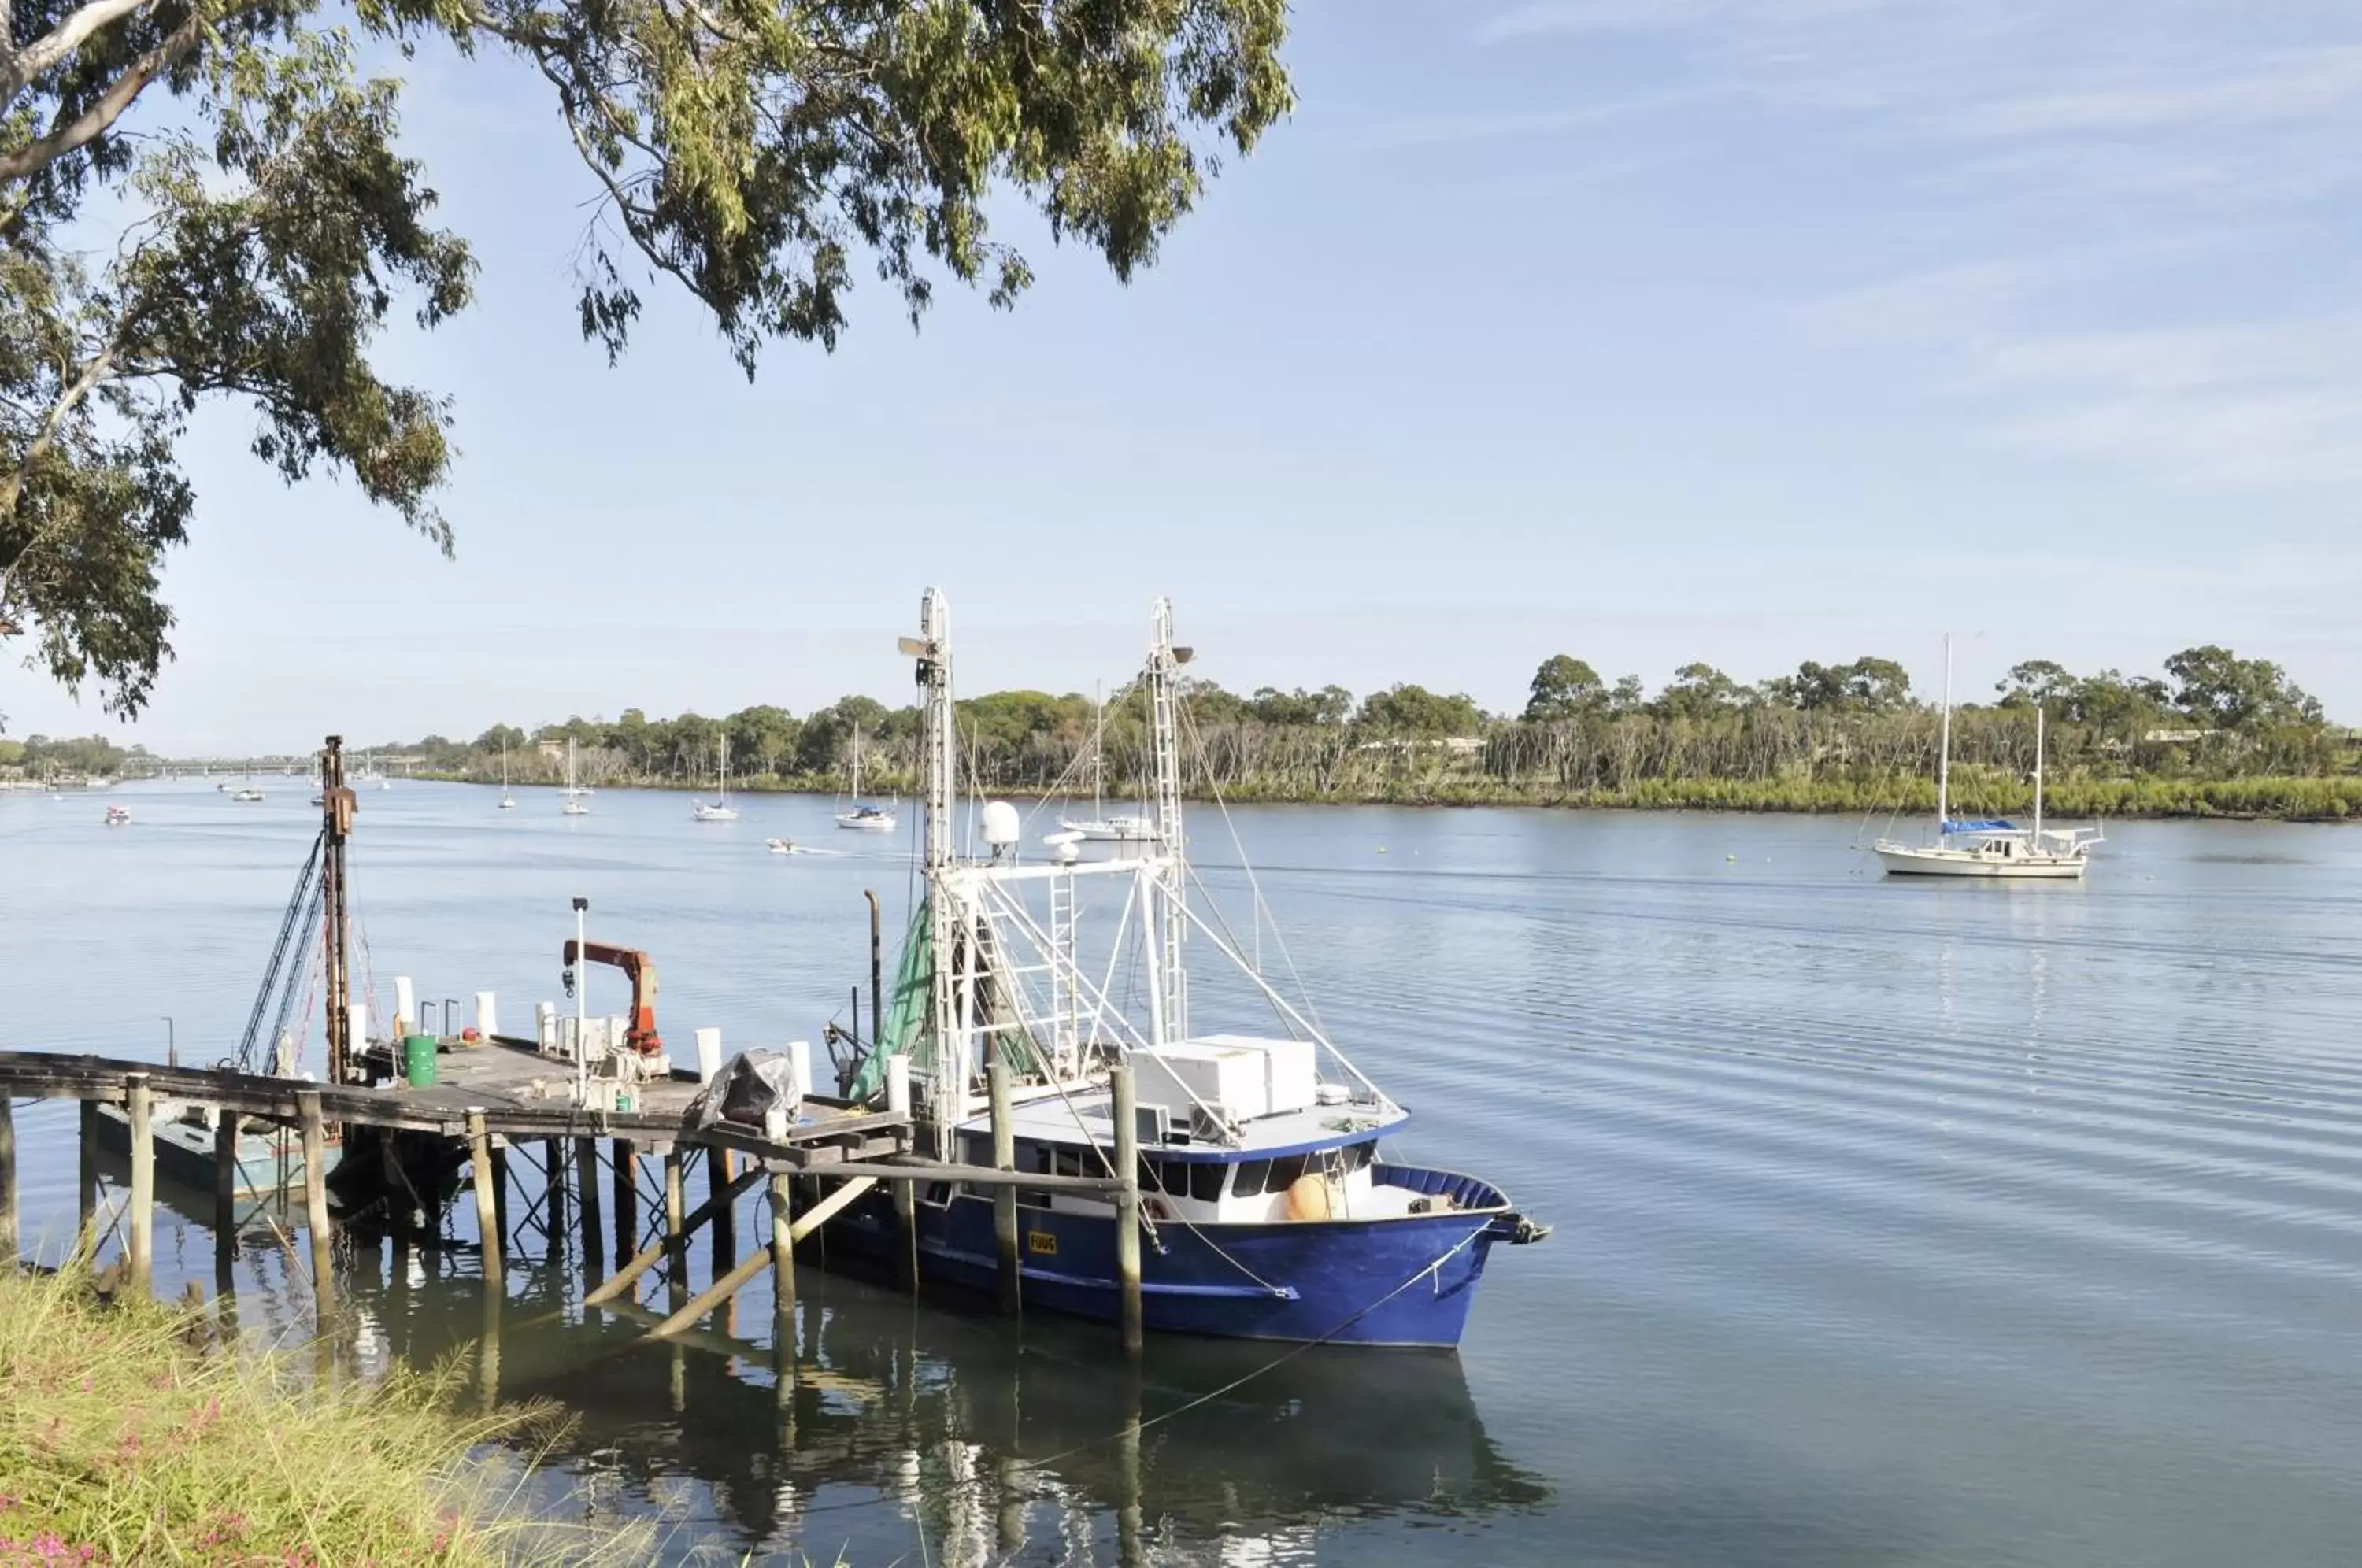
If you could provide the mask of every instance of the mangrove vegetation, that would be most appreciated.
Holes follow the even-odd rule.
[[[1241,801],[1544,804],[1869,812],[1933,811],[1939,714],[1894,660],[1866,657],[1744,683],[1703,663],[1684,666],[1653,695],[1637,676],[1606,680],[1584,659],[1560,654],[1539,666],[1521,710],[1492,714],[1468,696],[1405,683],[1357,697],[1341,686],[1236,693],[1202,680],[1187,685],[1189,789]],[[2048,659],[2016,664],[1988,700],[1954,706],[1952,800],[1967,812],[2020,811],[2030,803],[2038,713],[2047,720],[2047,795],[2058,812],[2081,815],[2224,814],[2336,818],[2362,811],[2355,744],[2277,664],[2209,645],[2174,653],[2154,676],[2107,669],[2081,676]],[[712,789],[726,742],[734,788],[842,791],[848,787],[856,729],[868,793],[907,792],[914,776],[917,712],[855,695],[803,716],[767,704],[723,716],[575,718],[530,729],[501,723],[465,742],[438,736],[378,749],[440,778],[496,781],[505,749],[511,779],[522,786],[559,782],[570,740],[585,783]],[[984,789],[1088,797],[1096,770],[1108,795],[1137,797],[1144,775],[1144,718],[1136,690],[1111,693],[1101,714],[1088,696],[1011,690],[960,702],[966,765]]]

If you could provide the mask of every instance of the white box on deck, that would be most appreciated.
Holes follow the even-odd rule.
[[[1267,1064],[1263,1053],[1250,1046],[1223,1045],[1209,1041],[1187,1041],[1133,1052],[1129,1058],[1134,1069],[1136,1098],[1140,1104],[1166,1106],[1175,1124],[1186,1123],[1192,1108],[1204,1104],[1233,1121],[1243,1121],[1267,1114]]]
[[[1264,1084],[1263,1114],[1277,1115],[1311,1108],[1316,1102],[1319,1074],[1316,1048],[1310,1041],[1223,1034],[1203,1037],[1193,1043],[1256,1053],[1262,1058]]]

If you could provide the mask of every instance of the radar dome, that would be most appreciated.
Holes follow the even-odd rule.
[[[980,820],[981,834],[987,845],[998,850],[1015,845],[1021,837],[1021,820],[1016,808],[1008,802],[996,801],[988,803],[983,808]]]
[[[1081,852],[1078,843],[1070,838],[1060,837],[1052,851],[1056,863],[1062,865],[1073,865],[1081,859]]]

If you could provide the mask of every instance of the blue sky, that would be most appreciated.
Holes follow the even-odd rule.
[[[966,688],[1084,689],[1135,662],[1151,596],[1167,591],[1209,676],[1234,686],[1423,681],[1514,707],[1539,659],[1562,650],[1656,684],[1692,657],[1752,679],[1811,658],[1896,656],[1930,689],[1948,627],[1968,695],[2022,657],[2141,670],[2201,640],[2280,660],[2341,719],[2362,719],[2362,645],[2346,631],[2362,569],[2351,513],[2362,487],[2362,310],[2355,299],[2362,13],[2313,0],[1541,0],[1301,6],[1290,51],[1300,110],[1219,182],[1153,268],[1127,288],[1010,205],[1000,232],[1029,247],[1041,281],[1012,314],[946,289],[915,336],[883,286],[861,290],[840,352],[776,347],[750,386],[687,304],[659,287],[620,369],[576,336],[572,259],[590,194],[536,82],[507,63],[425,58],[411,68],[407,136],[484,265],[479,305],[455,325],[387,345],[393,369],[457,395],[456,562],[330,482],[287,491],[245,457],[246,416],[208,415],[191,456],[203,495],[193,543],[170,569],[180,654],[131,738],[174,752],[305,745],[330,728],[373,739],[589,713],[818,705],[851,690],[904,701],[908,672],[891,650],[929,582],[951,593]],[[10,734],[113,726],[9,666],[0,693]]]

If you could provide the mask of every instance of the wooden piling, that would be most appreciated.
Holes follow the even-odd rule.
[[[787,1232],[785,1248],[779,1246],[778,1239],[758,1248],[698,1296],[650,1331],[652,1337],[667,1337],[683,1331],[747,1285],[767,1266],[777,1269],[782,1252],[792,1259],[793,1247],[875,1186],[879,1178],[862,1176],[842,1183],[837,1191],[793,1221]],[[761,1173],[750,1169],[744,1179],[756,1180]]]
[[[593,1284],[601,1275],[603,1254],[603,1237],[598,1176],[598,1154],[594,1137],[578,1137],[575,1141],[576,1181],[582,1271],[586,1287]]]
[[[490,1143],[485,1112],[481,1108],[469,1108],[467,1117],[476,1212],[481,1243],[482,1273],[487,1285],[496,1290],[502,1286],[504,1259],[493,1185]]]
[[[683,1154],[678,1143],[668,1147],[663,1156],[665,1178],[666,1219],[666,1241],[669,1283],[676,1299],[686,1293],[689,1250],[684,1231],[686,1211]]]
[[[769,1180],[771,1238],[769,1251],[775,1295],[775,1343],[792,1342],[796,1294],[792,1224],[792,1177],[785,1171],[773,1172]],[[774,1108],[766,1114],[766,1136],[775,1143],[785,1142],[789,1122],[785,1110]]]
[[[596,1306],[622,1295],[659,1261],[673,1250],[673,1238],[669,1234],[638,1252],[607,1280],[586,1293],[585,1306]],[[679,1230],[683,1239],[710,1220],[716,1221],[735,1199],[755,1186],[761,1177],[761,1172],[750,1169],[745,1176],[708,1199],[684,1220]]]
[[[127,1256],[130,1280],[143,1295],[152,1291],[152,1239],[155,1155],[152,1135],[152,1097],[149,1074],[134,1073],[127,1077],[126,1104],[129,1121],[131,1184]]]
[[[999,1301],[1002,1312],[1014,1316],[1021,1313],[1021,1264],[1016,1187],[1001,1186],[993,1189]],[[1015,1171],[1013,1116],[1010,1068],[1004,1061],[991,1062],[988,1072],[994,1169],[1004,1172]]]
[[[548,1256],[554,1264],[561,1254],[565,1220],[564,1211],[566,1196],[563,1141],[556,1138],[543,1140],[543,1172],[545,1183],[544,1227]]]
[[[507,1241],[512,1237],[509,1168],[508,1151],[502,1143],[494,1143],[491,1150],[491,1162],[496,1231],[504,1253]]]
[[[1144,1320],[1139,1230],[1140,1210],[1139,1169],[1134,1087],[1130,1064],[1119,1062],[1111,1068],[1109,1077],[1114,1121],[1116,1176],[1121,1184],[1116,1196],[1116,1243],[1121,1341],[1127,1353],[1137,1354],[1143,1346]]]
[[[713,1271],[717,1276],[735,1259],[734,1209],[725,1205],[712,1219]],[[734,1151],[710,1146],[706,1153],[709,1198],[731,1188],[736,1178],[736,1155]]]
[[[895,1266],[898,1286],[914,1295],[919,1287],[919,1274],[916,1220],[916,1177],[891,1181],[895,1222]],[[899,1055],[887,1058],[885,1072],[888,1111],[908,1119],[912,1114],[909,1055]]]
[[[86,1257],[94,1253],[98,1242],[95,1220],[99,1193],[99,1176],[97,1164],[97,1125],[100,1110],[95,1102],[85,1099],[79,1103],[78,1189],[78,1248]]]
[[[319,1090],[306,1088],[297,1093],[304,1161],[307,1229],[310,1236],[314,1293],[318,1319],[325,1323],[333,1307],[333,1266],[332,1238],[327,1201],[326,1130]]]
[[[237,1209],[238,1168],[237,1145],[242,1119],[238,1112],[227,1107],[216,1108],[215,1119],[214,1182],[214,1230],[217,1261],[226,1265],[234,1253],[237,1221]]]
[[[622,1268],[638,1246],[638,1157],[635,1146],[630,1140],[617,1139],[612,1143],[612,1192],[616,1209],[614,1220],[613,1253],[616,1267]]]
[[[6,1095],[0,1095],[0,1265],[13,1271],[17,1264],[20,1244],[20,1230],[16,1157],[16,1141],[13,1119],[13,1103]]]

